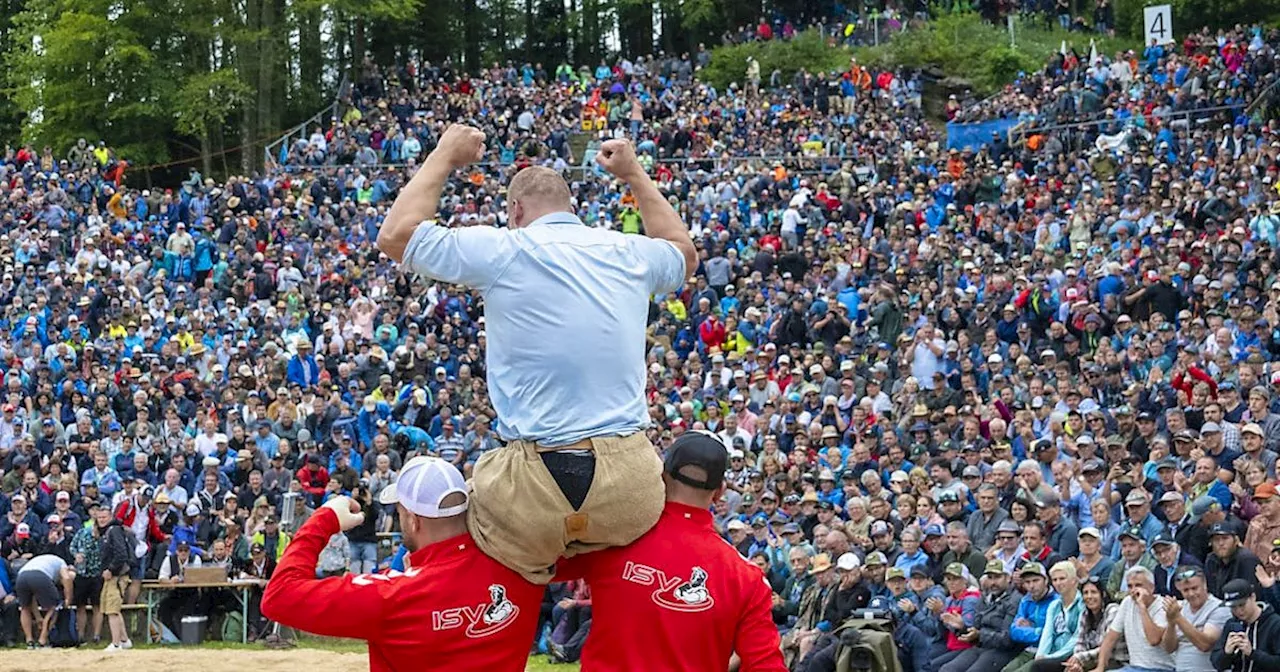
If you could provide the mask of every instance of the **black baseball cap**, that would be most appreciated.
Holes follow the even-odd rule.
[[[1253,585],[1247,580],[1242,578],[1236,578],[1227,582],[1223,588],[1223,601],[1227,606],[1232,607],[1239,606],[1245,603],[1254,593]]]
[[[1227,525],[1221,522],[1211,524],[1208,531],[1208,536],[1212,537],[1217,536],[1235,536],[1235,532]]]
[[[665,461],[664,470],[672,479],[694,488],[706,490],[716,490],[723,482],[724,473],[728,466],[728,451],[724,443],[717,437],[705,431],[695,430],[681,435],[668,449]],[[699,480],[680,473],[680,469],[686,466],[695,466],[705,471],[707,475],[706,480]]]

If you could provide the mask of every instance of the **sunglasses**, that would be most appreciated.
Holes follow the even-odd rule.
[[[996,539],[1003,541],[1011,540],[1015,540],[1018,538],[1017,535],[999,535]]]
[[[1199,568],[1191,567],[1186,567],[1174,574],[1174,580],[1187,580],[1199,576],[1203,576],[1203,572]]]

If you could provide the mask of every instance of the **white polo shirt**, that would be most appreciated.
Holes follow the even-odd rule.
[[[404,252],[405,267],[426,277],[479,289],[485,299],[487,383],[498,419],[498,432],[502,439],[536,441],[548,446],[568,445],[593,436],[627,435],[650,425],[645,398],[645,332],[651,296],[676,290],[684,284],[685,271],[684,255],[669,241],[587,227],[570,212],[551,213],[520,229],[484,227],[446,228],[428,220],[417,228]]]

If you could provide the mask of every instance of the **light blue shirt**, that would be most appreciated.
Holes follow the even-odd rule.
[[[504,439],[534,441],[547,446],[565,446],[594,436],[627,435],[646,428],[650,423],[645,398],[645,330],[651,296],[676,290],[684,284],[685,266],[683,254],[669,241],[587,227],[572,213],[560,212],[544,216],[520,229],[481,227],[446,228],[429,221],[417,227],[406,249],[403,261],[408,269],[426,277],[480,289],[486,302],[487,384],[498,419],[497,433]]]

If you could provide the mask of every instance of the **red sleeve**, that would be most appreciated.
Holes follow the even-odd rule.
[[[739,672],[786,672],[787,668],[781,652],[780,638],[772,618],[772,593],[762,574],[757,570],[753,575],[757,577],[758,581],[748,598],[737,626],[735,636],[734,649],[740,660]]]
[[[316,495],[321,495],[325,492],[323,487],[313,487],[308,484],[312,481],[309,477],[304,478],[304,474],[307,470],[307,466],[303,466],[296,472],[295,477],[301,485],[303,490],[309,494]],[[327,484],[327,479],[324,480]]]
[[[317,558],[332,535],[340,531],[336,515],[332,510],[322,508],[309,518],[286,549],[265,589],[261,604],[262,615],[288,626],[325,636],[370,639],[382,632],[383,587],[389,585],[386,581],[370,579],[368,575],[352,575],[316,579]],[[342,605],[341,613],[324,607],[329,605]]]
[[[151,516],[148,521],[148,527],[147,532],[149,541],[154,544],[158,544],[165,541],[165,535],[159,525],[157,519],[153,516]]]
[[[1210,398],[1216,398],[1217,392],[1217,383],[1213,377],[1198,367],[1194,366],[1190,366],[1187,373],[1198,381],[1204,382],[1210,387]]]

